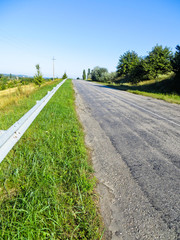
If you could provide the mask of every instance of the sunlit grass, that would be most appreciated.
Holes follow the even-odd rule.
[[[180,104],[180,95],[178,95],[175,91],[178,89],[172,88],[173,82],[174,73],[170,71],[170,73],[158,76],[158,78],[140,82],[136,84],[133,84],[129,82],[127,82],[122,79],[122,82],[118,83],[117,82],[109,83],[105,83],[99,82],[97,83],[101,84],[117,89],[130,92],[135,94],[142,95],[154,98],[163,100],[171,103]]]
[[[29,96],[29,94],[30,94],[35,90],[35,86],[32,84],[30,85],[29,85],[13,88],[8,89],[1,91],[0,92],[0,109],[2,109],[6,107],[7,105],[16,104],[17,104],[19,100]]]
[[[175,94],[168,94],[154,93],[146,92],[135,90],[129,90],[127,91],[135,94],[136,94],[150,97],[163,100],[168,102],[173,103],[180,104],[180,96]]]
[[[11,88],[5,90],[1,90],[0,93],[0,110],[1,110],[7,106],[13,104],[18,104],[19,100],[25,98],[26,98],[33,92],[40,87],[32,83],[31,84],[17,87]],[[48,85],[51,85],[55,83],[53,82],[44,82],[41,87]]]
[[[94,192],[95,179],[92,175],[92,168],[88,164],[86,147],[85,149],[83,132],[77,118],[74,103],[74,94],[71,81],[68,80],[57,92],[38,116],[22,138],[0,165],[0,239],[86,239],[91,240],[101,239],[100,226],[100,222],[94,201],[98,198]],[[18,118],[28,108],[33,105],[34,101],[39,99],[53,86],[44,86],[17,104],[7,108],[6,122],[4,118],[0,118],[0,124],[5,128],[13,123],[11,117],[15,114],[14,120]]]

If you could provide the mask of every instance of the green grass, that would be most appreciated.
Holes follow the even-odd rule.
[[[143,81],[135,85],[132,84],[127,82],[123,79],[121,79],[114,83],[106,83],[98,82],[101,84],[117,89],[130,92],[136,94],[142,95],[154,98],[159,99],[172,103],[180,104],[180,91],[179,86],[174,80],[174,74],[172,73],[168,73],[170,74],[160,76],[157,80],[152,79],[152,80]]]
[[[77,118],[74,103],[74,94],[71,81],[69,79],[56,93],[32,124],[20,141],[19,141],[0,165],[0,239],[79,239],[101,239],[101,225],[95,202],[98,198],[94,192],[95,180],[92,175],[92,168],[88,163],[87,151],[84,142],[83,132]],[[6,117],[1,116],[0,122],[3,127],[2,129],[6,128],[21,116],[32,104],[36,100],[41,98],[50,86],[47,86],[37,91],[27,99],[25,99],[16,106],[9,107],[6,112]]]
[[[150,97],[166,101],[172,103],[180,104],[180,96],[176,94],[169,94],[153,93],[146,92],[135,90],[129,90],[127,91],[135,94],[136,94]]]
[[[46,92],[52,90],[53,87],[56,86],[59,81],[54,81],[56,82],[52,82],[52,84],[45,85],[39,88],[36,88],[33,92],[35,93],[30,95],[24,96],[24,98],[19,100],[13,104],[10,104],[0,110],[0,130],[5,130],[7,129],[14,123],[18,120],[29,110],[36,104],[36,101],[41,99],[48,93]],[[1,101],[1,97],[0,99]]]
[[[172,73],[168,75],[164,75],[160,76],[158,80],[151,80],[140,82],[139,84],[135,85],[133,85],[129,83],[116,84],[115,87],[121,90],[127,91],[132,93],[146,96],[154,98],[159,99],[172,103],[180,104],[180,95],[175,91],[179,91],[175,85],[175,84]]]

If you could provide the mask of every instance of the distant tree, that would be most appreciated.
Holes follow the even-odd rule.
[[[87,79],[91,79],[91,73],[90,68],[88,68],[87,77]]]
[[[66,79],[67,77],[67,76],[66,72],[65,72],[62,77],[62,79]]]
[[[86,80],[86,72],[87,71],[83,70],[83,75],[82,76],[83,80]]]
[[[108,71],[106,68],[95,67],[92,71],[91,73],[91,77],[92,81],[97,81],[104,82],[104,75],[109,72]]]
[[[40,71],[40,67],[38,63],[35,67],[36,67],[37,72],[35,76],[34,77],[34,83],[40,87],[43,81],[43,79],[42,75]]]
[[[107,72],[103,72],[101,76],[99,81],[102,82],[107,82],[105,83],[110,82],[108,83],[114,82],[117,76],[117,73],[115,72],[110,72],[112,73]]]
[[[156,77],[160,74],[164,74],[169,72],[172,71],[172,63],[171,65],[173,55],[171,51],[168,47],[163,48],[161,45],[156,45],[145,59],[145,64],[144,66],[146,71],[148,72],[149,78],[158,78]]]
[[[10,72],[10,80],[12,78],[12,74]]]
[[[119,61],[117,67],[117,75],[120,76],[124,76],[128,77],[132,69],[139,63],[140,59],[138,56],[138,54],[134,51],[127,51],[127,52],[120,56]]]

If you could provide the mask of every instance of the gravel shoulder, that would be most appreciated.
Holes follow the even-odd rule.
[[[136,239],[141,240],[150,240],[154,239],[167,240],[177,240],[178,237],[174,227],[170,228],[167,222],[163,219],[161,210],[157,209],[149,198],[145,191],[134,176],[130,167],[124,159],[124,157],[117,151],[117,147],[113,142],[112,137],[105,132],[103,126],[102,122],[100,122],[95,118],[91,108],[81,95],[78,87],[76,81],[74,81],[76,96],[76,102],[77,110],[80,120],[83,125],[86,136],[85,139],[87,145],[92,151],[92,160],[95,172],[95,176],[98,178],[97,190],[100,196],[100,204],[101,212],[106,228],[105,235],[106,239],[115,239],[132,240]]]

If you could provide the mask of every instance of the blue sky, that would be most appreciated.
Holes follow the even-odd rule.
[[[0,0],[0,73],[5,73],[24,74],[33,76],[35,73],[35,64],[40,64],[41,69],[43,76],[52,77],[52,58],[55,57],[55,75],[59,77],[66,71],[69,77],[81,77],[83,69],[94,68],[95,66],[106,67],[110,72],[115,71],[118,62],[119,56],[128,50],[134,50],[141,56],[145,56],[157,44],[170,47],[174,51],[177,44],[180,44],[180,32],[179,28],[180,18],[180,0],[90,0],[92,1],[84,0]]]

